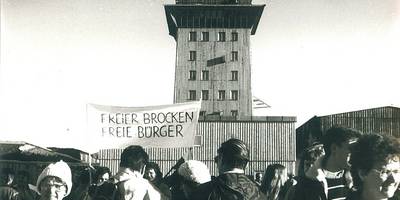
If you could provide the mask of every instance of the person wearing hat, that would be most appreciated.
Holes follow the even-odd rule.
[[[233,138],[223,142],[217,152],[217,155],[214,159],[217,165],[219,173],[219,176],[214,178],[210,181],[199,186],[192,194],[191,199],[198,200],[240,199],[250,199],[255,200],[262,199],[266,199],[265,195],[260,190],[257,184],[244,174],[244,170],[249,160],[249,151],[245,143],[238,139]]]
[[[353,146],[361,134],[359,131],[349,128],[334,126],[327,130],[325,134],[322,137],[322,142],[325,154],[316,160],[315,162],[307,171],[304,178],[299,180],[294,193],[294,200],[322,200],[345,199],[352,186],[352,181],[349,169],[351,168],[349,163],[351,146]]]
[[[49,164],[46,168],[42,171],[37,180],[36,189],[40,196],[39,200],[61,200],[70,194],[72,187],[72,176],[70,167],[65,162],[61,160],[61,161],[54,163]]]
[[[211,181],[211,176],[208,168],[207,167],[203,162],[195,160],[189,160],[187,161],[186,161],[180,166],[178,170],[178,174],[182,177],[183,180],[181,186],[183,192],[186,199],[191,199],[191,195],[196,188],[200,185],[208,182]]]

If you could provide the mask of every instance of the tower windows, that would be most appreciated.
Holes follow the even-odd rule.
[[[196,32],[191,32],[193,31],[189,32],[189,41],[197,41]]]
[[[194,70],[190,70],[189,73],[189,80],[196,80],[196,71]]]
[[[201,80],[206,81],[210,80],[209,79],[209,71],[207,70],[203,70],[201,75],[201,77],[202,75]]]
[[[237,117],[238,115],[238,110],[231,110],[231,116],[233,117]]]
[[[220,101],[225,100],[225,90],[219,90],[218,93],[218,100],[222,100]]]
[[[238,81],[238,71],[231,71],[231,80],[234,81]]]
[[[196,51],[190,51],[189,54],[189,60],[191,61],[195,61],[196,59]]]
[[[232,51],[231,54],[231,61],[238,61],[238,52],[236,51]]]
[[[209,32],[202,32],[201,35],[201,41],[205,42],[209,41]]]
[[[196,91],[194,90],[189,90],[188,99],[189,100],[196,100]]]
[[[209,100],[209,91],[207,90],[202,90],[202,100]]]
[[[226,36],[225,32],[218,32],[218,39],[217,37],[218,41],[222,42],[226,41]]]
[[[238,41],[238,33],[236,32],[232,32],[231,35],[231,41]]]
[[[238,100],[238,91],[236,90],[231,90],[231,95],[230,93],[231,99],[232,100]]]

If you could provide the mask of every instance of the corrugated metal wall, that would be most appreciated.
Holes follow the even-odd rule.
[[[213,159],[221,143],[231,138],[237,138],[242,140],[249,145],[250,152],[250,162],[246,170],[246,174],[250,175],[255,171],[264,171],[269,164],[276,163],[280,163],[287,167],[289,173],[294,173],[295,165],[295,118],[291,121],[240,121],[223,122],[221,121],[207,121],[199,122],[197,130],[197,134],[201,136],[202,145],[193,148],[193,153],[194,159],[202,161],[208,166],[213,175],[217,175],[217,169]],[[149,154],[151,160],[157,162],[160,166],[164,174],[175,164],[178,159],[189,150],[186,148],[180,148],[162,149],[148,148],[146,150]],[[119,158],[122,150],[101,150],[99,154],[100,165],[110,167],[114,174],[118,170]]]
[[[400,108],[392,107],[380,107],[382,108],[371,109],[358,111],[325,116],[321,117],[321,126],[322,130],[326,130],[334,125],[338,124],[344,126],[353,128],[361,131],[365,133],[369,133],[374,132],[389,135],[396,137],[400,137]]]
[[[388,106],[387,107],[383,107],[350,112],[324,116],[319,117],[315,117],[296,129],[297,139],[297,146],[302,149],[297,150],[298,153],[303,149],[308,147],[312,142],[319,139],[326,130],[335,125],[339,125],[342,126],[356,129],[364,133],[370,133],[372,132],[385,134],[400,138],[400,108]]]

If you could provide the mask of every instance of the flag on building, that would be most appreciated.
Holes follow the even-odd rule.
[[[254,96],[253,95],[253,100],[252,105],[253,109],[267,108],[271,108],[271,106],[265,103],[265,102],[258,98]]]
[[[208,67],[224,63],[226,62],[225,60],[225,56],[220,56],[222,57],[218,57],[208,60],[207,61],[207,67]]]

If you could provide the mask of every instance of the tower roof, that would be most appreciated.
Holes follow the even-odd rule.
[[[176,4],[251,4],[252,0],[176,0]]]
[[[165,11],[169,30],[169,34],[175,38],[177,29],[180,28],[246,28],[251,29],[251,34],[255,34],[257,27],[265,5],[237,4],[217,4],[213,5],[207,4],[172,4],[168,5],[165,5]]]

